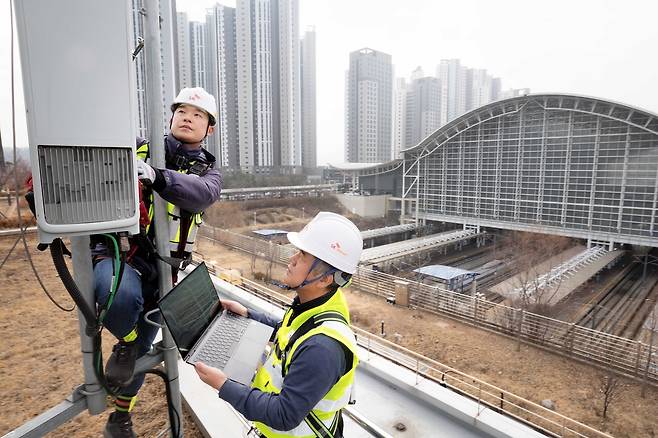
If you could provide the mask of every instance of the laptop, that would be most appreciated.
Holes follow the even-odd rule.
[[[184,361],[193,365],[198,361],[220,369],[232,380],[249,385],[261,360],[265,347],[271,336],[273,328],[254,320],[237,315],[223,308],[205,263],[201,263],[166,295],[158,301],[158,306]]]

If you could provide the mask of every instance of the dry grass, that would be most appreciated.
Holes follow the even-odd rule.
[[[322,197],[276,198],[267,198],[258,200],[242,201],[225,201],[217,202],[206,211],[206,222],[213,226],[230,229],[245,227],[254,225],[254,213],[256,217],[256,225],[276,224],[301,220],[308,220],[320,211],[330,211],[344,214],[343,208],[334,196],[326,196]]]
[[[29,212],[29,216],[25,215],[26,214],[22,215],[23,219],[20,224],[17,217],[11,218],[0,218],[0,229],[5,228],[13,229],[14,228],[19,228],[20,225],[27,226],[32,226],[36,225],[36,221],[34,217]]]
[[[321,197],[272,198],[244,201],[225,201],[217,202],[206,211],[206,224],[236,231],[240,228],[247,227],[251,228],[266,225],[270,225],[283,230],[298,231],[311,218],[321,211],[328,211],[342,214],[349,218],[362,230],[377,228],[393,224],[388,222],[383,218],[364,218],[350,214],[334,196],[329,195]]]

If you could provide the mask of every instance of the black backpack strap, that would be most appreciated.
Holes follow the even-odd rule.
[[[330,427],[328,429],[326,426],[312,411],[306,416],[304,420],[309,427],[314,432],[316,437],[321,438],[342,438],[343,427],[342,410],[338,410]]]
[[[152,240],[143,233],[141,233],[132,237],[140,248],[145,251],[149,258],[153,257],[158,259],[169,265],[173,268],[179,270],[184,270],[192,261],[191,253],[185,257],[173,257],[160,255]]]
[[[282,378],[287,374],[287,367],[286,363],[288,354],[297,340],[326,321],[337,321],[349,325],[346,319],[341,313],[334,311],[326,311],[313,316],[303,323],[290,338],[285,350],[280,354],[281,360]],[[343,438],[343,421],[340,409],[334,418],[332,424],[328,429],[325,425],[311,410],[304,420],[318,438]],[[348,366],[352,359],[352,352],[348,350],[343,346]]]

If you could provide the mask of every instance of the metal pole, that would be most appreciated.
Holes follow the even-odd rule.
[[[521,309],[517,309],[518,321],[517,343],[516,350],[518,353],[521,349],[521,336],[523,323],[524,315],[524,308],[519,308]]]
[[[419,381],[419,360],[420,359],[416,358],[416,368],[415,373],[416,385],[418,385]]]
[[[150,151],[153,167],[165,168],[164,146],[162,142],[164,131],[162,112],[163,106],[163,94],[162,81],[159,1],[155,0],[144,0],[145,17],[144,22],[144,52],[147,78],[146,83],[147,88],[148,129],[150,140]],[[165,326],[162,331],[162,341],[165,369],[169,380],[172,406],[179,413],[178,418],[182,419],[181,397],[178,378],[177,355],[173,340],[168,330]],[[156,248],[160,254],[169,254],[168,241],[168,220],[165,201],[158,196],[154,196],[154,210],[156,238]],[[161,297],[172,288],[171,274],[171,268],[163,262],[158,261],[159,279],[159,289]],[[175,429],[180,429],[180,437],[184,436],[181,425],[172,425],[172,434]]]
[[[652,361],[652,353],[654,342],[654,338],[656,331],[654,326],[650,327],[651,331],[650,339],[649,344],[647,351],[647,363],[644,372],[643,382],[641,390],[641,397],[644,398],[646,394],[646,389],[648,385],[648,377],[649,371]],[[652,315],[652,319],[656,317],[655,315]]]
[[[102,413],[107,406],[106,399],[106,394],[100,385],[94,372],[93,355],[93,342],[92,338],[86,335],[86,323],[79,309],[78,314],[79,323],[84,376],[84,393],[87,399],[87,406],[88,412],[92,415],[96,415]],[[71,237],[71,248],[74,273],[74,278],[86,302],[90,304],[92,308],[95,308],[95,303],[93,273],[89,243],[89,236],[82,236],[80,237]]]
[[[493,234],[493,258],[496,259],[496,234]]]

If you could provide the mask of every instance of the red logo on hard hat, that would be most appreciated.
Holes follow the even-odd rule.
[[[198,94],[194,94],[189,97],[189,100],[197,100],[202,98],[198,95]]]
[[[336,251],[345,256],[347,256],[347,253],[343,252],[340,245],[338,242],[335,242],[330,245],[332,249],[336,250]]]

